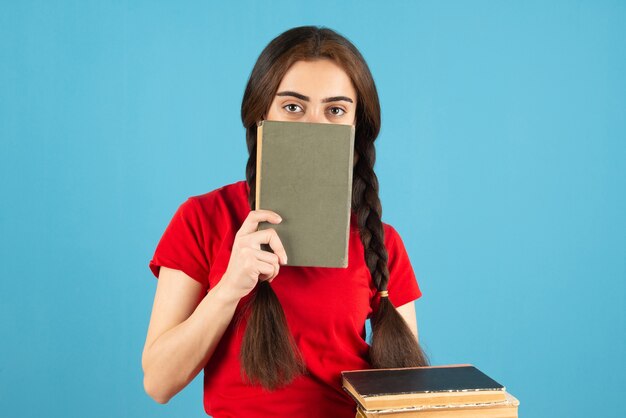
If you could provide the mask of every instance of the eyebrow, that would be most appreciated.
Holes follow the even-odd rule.
[[[296,92],[290,91],[285,91],[281,92],[277,92],[276,96],[290,96],[295,97],[304,101],[310,101],[309,97]],[[322,100],[322,103],[326,103],[338,101],[346,101],[350,103],[354,103],[352,99],[346,96],[332,96],[334,97],[329,97]]]

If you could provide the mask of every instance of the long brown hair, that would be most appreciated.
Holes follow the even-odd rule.
[[[380,130],[380,105],[374,80],[362,55],[350,41],[330,29],[311,26],[304,26],[288,30],[271,41],[261,53],[252,71],[244,93],[241,110],[242,121],[245,128],[249,157],[246,168],[246,179],[250,190],[248,198],[251,210],[255,209],[257,135],[257,122],[263,119],[271,104],[281,81],[288,69],[298,60],[331,59],[341,66],[351,79],[357,94],[355,137],[356,162],[353,172],[352,209],[356,213],[366,263],[378,291],[386,291],[389,278],[387,249],[384,244],[384,233],[381,217],[382,213],[377,176],[374,172],[375,154],[374,142]],[[271,389],[288,383],[306,369],[303,360],[287,327],[283,310],[269,283],[260,282],[251,301],[250,315],[241,351],[242,370],[250,381]],[[381,297],[378,310],[372,317],[372,335],[369,360],[375,368],[422,366],[428,364],[428,360],[408,326],[387,297]]]

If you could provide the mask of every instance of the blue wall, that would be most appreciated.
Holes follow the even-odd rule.
[[[240,98],[254,61],[267,42],[288,27],[316,23],[334,28],[354,41],[368,61],[378,85],[383,112],[377,164],[385,221],[395,226],[405,242],[424,295],[416,304],[421,339],[434,364],[471,362],[502,383],[521,400],[521,417],[623,417],[622,390],[626,382],[626,213],[624,161],[626,157],[626,3],[601,1],[461,2],[368,2],[274,2],[272,6],[254,3],[168,2],[4,1],[0,15],[0,299],[0,412],[5,417],[202,417],[201,376],[165,406],[156,404],[142,390],[141,354],[156,282],[146,266],[173,212],[186,198],[244,178],[247,153],[239,115]]]

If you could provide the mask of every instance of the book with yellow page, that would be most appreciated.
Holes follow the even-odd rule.
[[[344,268],[348,265],[349,232],[350,226],[355,126],[335,124],[273,121],[263,121],[258,125],[257,134],[256,209],[267,209],[277,212],[283,219],[280,224],[260,222],[259,229],[275,228],[287,254],[289,266],[335,267]],[[271,251],[270,247],[264,244],[261,249]]]
[[[421,406],[393,409],[371,410],[366,410],[359,406],[357,406],[356,418],[518,418],[518,413],[519,401],[509,393],[505,393],[505,400],[496,402],[454,405],[426,406]]]

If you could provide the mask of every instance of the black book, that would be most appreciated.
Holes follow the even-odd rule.
[[[497,402],[502,402],[506,400],[506,392],[505,387],[471,365],[450,365],[425,367],[390,369],[374,369],[342,372],[344,388],[364,410],[372,410],[402,408],[418,406],[453,405],[460,405]]]

